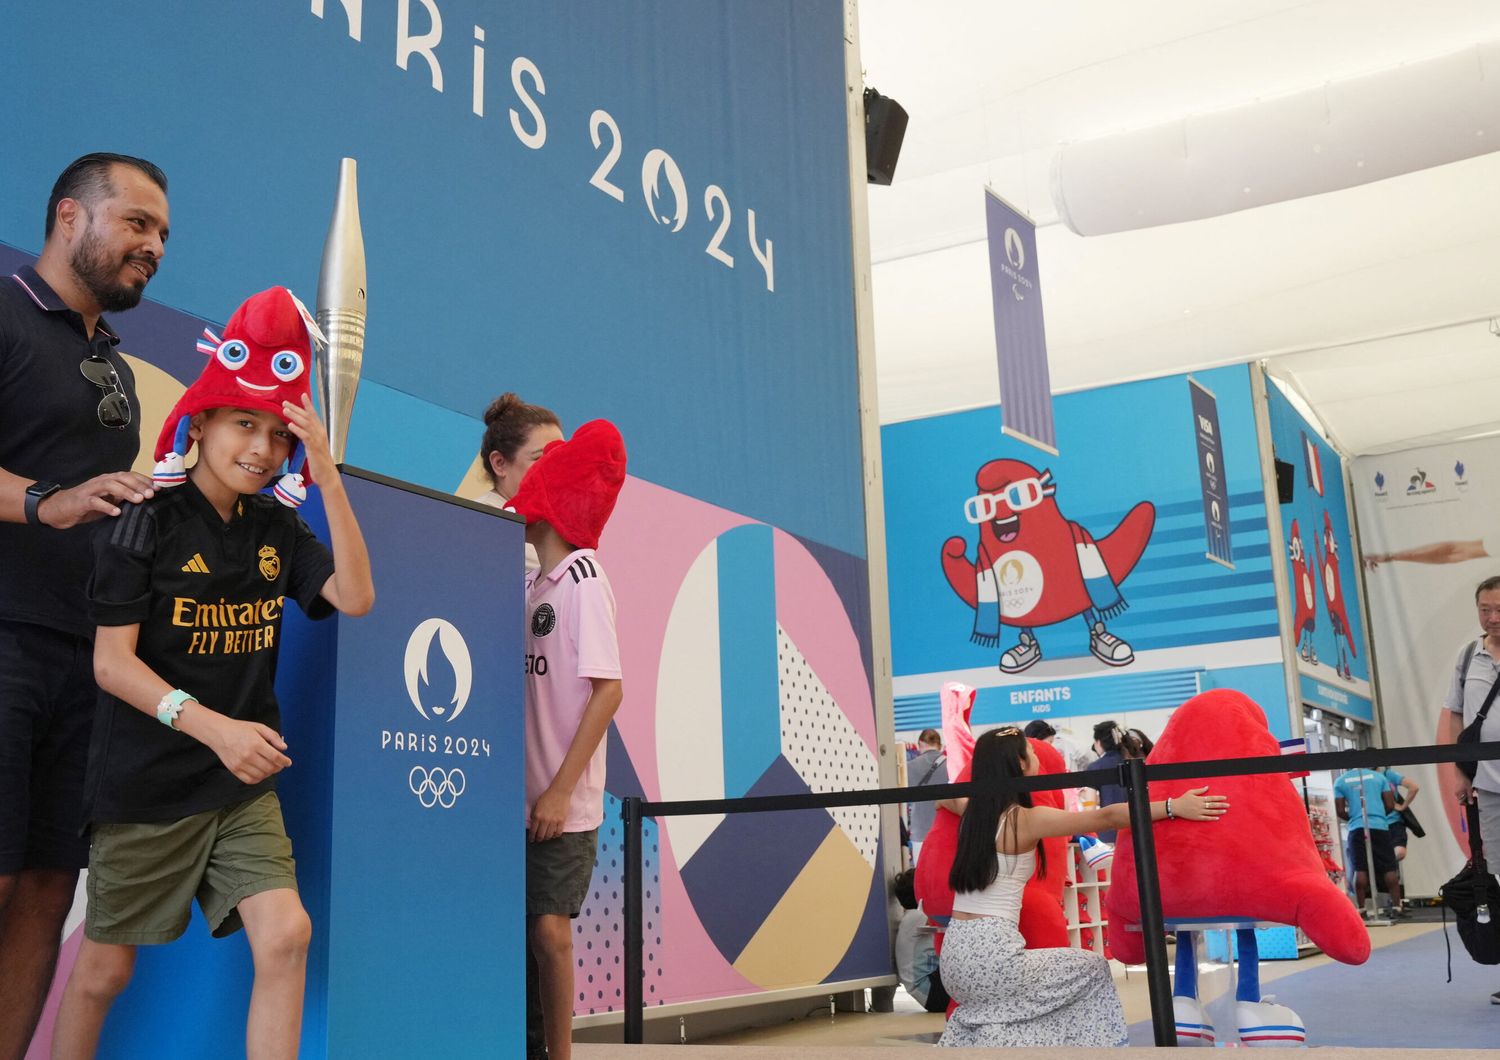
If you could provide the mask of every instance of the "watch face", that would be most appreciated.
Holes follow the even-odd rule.
[[[57,492],[60,488],[59,484],[55,483],[38,481],[32,484],[26,491],[29,495],[40,498],[49,496],[53,493]]]

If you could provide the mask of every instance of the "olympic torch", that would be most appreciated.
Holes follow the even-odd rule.
[[[316,352],[317,378],[321,393],[325,421],[335,463],[344,463],[350,421],[360,375],[365,339],[366,309],[366,277],[365,254],[358,208],[355,159],[345,157],[341,160],[332,217],[324,246],[316,300],[316,320],[327,339],[327,345]]]

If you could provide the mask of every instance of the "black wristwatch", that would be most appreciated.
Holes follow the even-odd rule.
[[[34,526],[42,525],[39,517],[38,510],[41,501],[58,492],[62,487],[56,482],[37,481],[27,488],[25,492],[24,510],[27,523]]]

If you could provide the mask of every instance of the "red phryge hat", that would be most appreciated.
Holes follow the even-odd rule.
[[[158,489],[181,485],[186,479],[184,458],[193,443],[189,434],[190,416],[209,409],[228,407],[264,411],[282,418],[284,400],[300,406],[303,396],[310,393],[313,342],[326,342],[311,315],[296,297],[284,287],[273,287],[251,297],[236,310],[220,336],[205,328],[196,348],[209,359],[201,374],[178,401],[163,425],[154,452],[157,464],[152,477]],[[289,458],[287,470],[273,491],[282,503],[295,508],[307,497],[301,469],[304,459],[300,442]]]
[[[525,517],[528,522],[545,521],[553,527],[563,539],[576,548],[595,548],[615,504],[626,475],[626,450],[619,431],[612,423],[601,419],[588,422],[577,429],[570,440],[551,442],[526,474],[508,507]]]

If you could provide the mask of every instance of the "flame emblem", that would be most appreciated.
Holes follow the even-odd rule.
[[[427,684],[430,649],[435,639],[454,674],[454,689],[452,702],[445,706],[432,706],[432,714],[452,722],[466,706],[472,687],[472,661],[466,642],[455,626],[446,620],[434,617],[422,621],[410,635],[405,651],[404,670],[406,688],[413,706],[424,719],[432,720],[422,702],[421,692]]]

